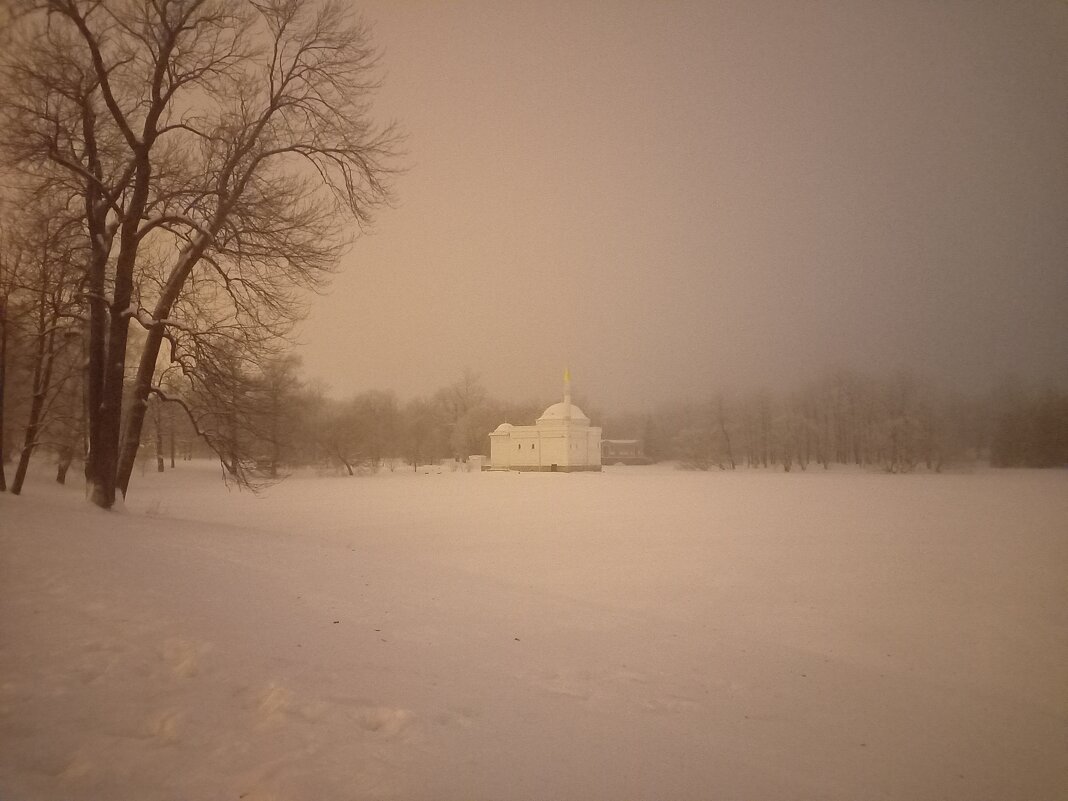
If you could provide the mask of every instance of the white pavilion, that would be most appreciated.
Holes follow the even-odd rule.
[[[490,436],[490,470],[565,472],[601,471],[601,428],[592,426],[588,417],[571,402],[570,375],[565,371],[564,400],[548,407],[532,426],[518,426],[503,422]]]

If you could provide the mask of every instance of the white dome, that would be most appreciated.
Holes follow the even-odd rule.
[[[496,428],[494,433],[500,432],[502,433],[510,431],[513,427],[511,423],[503,422]]]
[[[564,402],[559,402],[547,408],[539,419],[539,422],[543,420],[566,420],[569,416],[572,421],[589,423],[589,418],[584,414],[580,408],[575,405]]]

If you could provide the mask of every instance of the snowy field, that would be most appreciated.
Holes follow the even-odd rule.
[[[222,487],[217,466],[182,464],[175,473],[138,475],[127,511],[105,514],[40,475],[22,498],[0,497],[0,800],[325,801],[360,799],[579,801],[959,799],[970,801],[1057,801],[1068,798],[1068,471],[983,471],[965,475],[890,475],[845,472],[694,474],[662,467],[612,468],[601,474],[383,474],[360,478],[292,478],[258,498]]]

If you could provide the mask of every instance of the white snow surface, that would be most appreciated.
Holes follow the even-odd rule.
[[[330,801],[334,799],[573,800],[1048,799],[1068,799],[1068,474],[1064,471],[981,471],[973,474],[897,476],[855,472],[689,474],[662,466],[608,468],[603,474],[385,472],[369,477],[293,477],[259,497],[223,488],[217,467],[184,463],[171,473],[137,475],[125,511],[108,514],[87,505],[78,487],[60,488],[39,475],[20,498],[0,496],[0,799]]]

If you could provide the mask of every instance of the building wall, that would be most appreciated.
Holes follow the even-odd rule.
[[[541,444],[536,432],[530,427],[518,427],[512,430],[510,440],[511,447],[510,452],[512,466],[539,466],[542,461],[542,453]]]
[[[601,427],[592,427],[588,430],[587,445],[587,453],[586,460],[587,464],[593,465],[599,470],[602,464],[601,451]]]
[[[601,429],[597,427],[589,427],[561,421],[555,421],[534,426],[514,426],[508,431],[491,434],[490,469],[551,470],[554,464],[562,472],[587,469],[599,470],[601,465],[600,439]]]
[[[507,433],[497,433],[495,432],[490,434],[490,469],[506,469],[510,464],[508,448],[510,444],[510,438]]]

